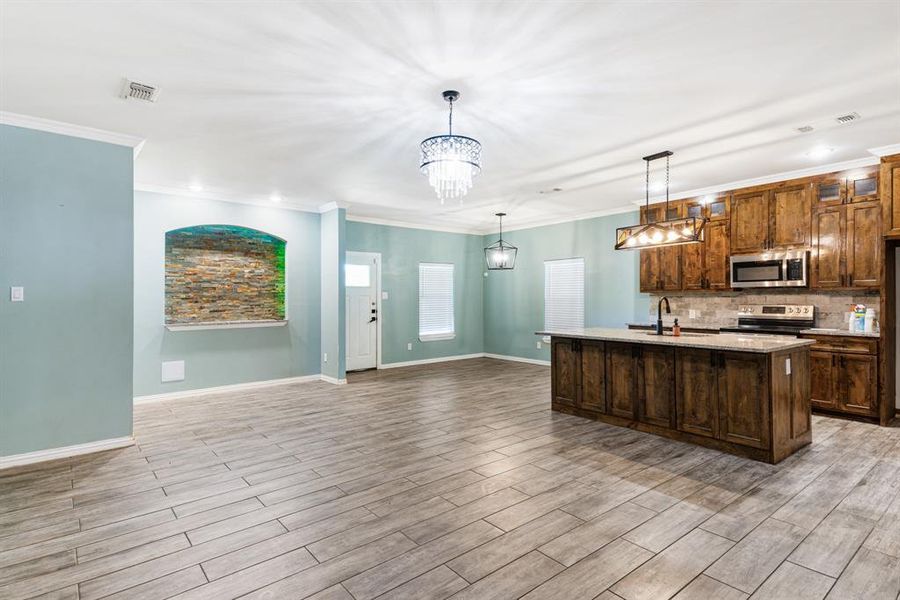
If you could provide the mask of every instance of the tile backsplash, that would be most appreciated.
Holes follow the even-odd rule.
[[[870,293],[834,292],[818,291],[814,293],[805,290],[796,292],[785,291],[755,292],[746,291],[738,292],[724,292],[720,294],[693,294],[679,293],[665,294],[669,299],[672,311],[671,315],[663,315],[667,324],[677,317],[682,326],[734,326],[737,321],[736,313],[740,305],[753,304],[790,304],[813,305],[816,309],[816,327],[842,329],[847,328],[850,305],[862,304],[875,309],[878,317],[880,297],[877,292]],[[662,295],[650,294],[651,303],[648,322],[654,323],[657,315],[657,303]],[[696,319],[689,318],[691,309],[696,311]]]

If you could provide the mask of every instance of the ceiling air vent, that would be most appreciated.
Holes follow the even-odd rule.
[[[159,94],[159,89],[155,86],[125,79],[123,85],[121,96],[124,100],[131,98],[148,102],[156,102]]]
[[[862,117],[858,113],[854,112],[836,117],[836,121],[841,124],[849,123],[860,119]]]
[[[805,125],[798,128],[797,129],[798,132],[803,133],[808,133],[813,131],[814,127],[810,125]]]

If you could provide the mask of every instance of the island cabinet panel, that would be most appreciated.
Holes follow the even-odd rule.
[[[719,437],[724,440],[739,444],[763,448],[768,447],[769,442],[768,419],[768,381],[765,355],[733,352],[719,352],[718,394],[720,406]]]
[[[811,207],[810,188],[808,184],[802,184],[776,189],[773,193],[771,213],[772,217],[771,221],[772,231],[770,249],[782,249],[805,248],[809,246],[811,235],[810,227]]]
[[[846,252],[847,282],[849,287],[879,289],[881,280],[881,250],[883,245],[881,241],[881,214],[882,208],[879,202],[868,202],[863,204],[856,204],[847,206],[847,233]]]
[[[675,366],[677,428],[682,431],[711,438],[718,437],[718,396],[717,373],[718,369],[716,352],[710,350],[694,349],[679,349]]]
[[[605,355],[605,346],[604,342],[584,340],[581,344],[580,360],[581,364],[581,382],[580,397],[578,401],[579,407],[585,410],[600,412],[606,412]]]
[[[837,354],[814,350],[810,354],[811,402],[813,407],[833,410],[838,408],[836,395],[837,369]]]
[[[563,338],[553,338],[551,342],[551,360],[553,365],[551,383],[553,402],[573,407],[577,405],[581,373],[578,349],[579,340]]]
[[[635,401],[637,389],[637,363],[639,351],[639,346],[625,343],[606,342],[606,365],[607,405],[608,413],[615,416],[631,419],[635,418]]]
[[[736,254],[761,252],[769,248],[769,212],[770,206],[768,190],[750,193],[736,194],[732,197],[731,206],[731,252]]]
[[[675,389],[672,384],[675,380],[675,359],[674,348],[650,346],[639,347],[637,409],[637,418],[641,421],[663,427],[675,428]]]

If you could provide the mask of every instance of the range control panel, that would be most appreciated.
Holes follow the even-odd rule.
[[[814,318],[815,308],[813,305],[740,305],[737,314],[738,318],[756,318],[784,320],[809,320]]]

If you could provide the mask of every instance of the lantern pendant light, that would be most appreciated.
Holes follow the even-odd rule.
[[[480,142],[472,138],[453,134],[453,103],[459,99],[460,93],[454,90],[443,91],[443,97],[449,104],[448,134],[430,137],[422,141],[420,145],[421,155],[420,170],[429,180],[442,204],[448,199],[457,198],[462,199],[472,186],[474,177],[480,173],[482,148]]]
[[[669,219],[669,157],[674,154],[670,151],[663,151],[643,158],[646,162],[645,195],[645,211],[647,223],[625,227],[617,228],[615,250],[625,250],[660,247],[702,242],[704,238],[704,226],[707,218],[701,217],[685,217]],[[664,221],[649,222],[651,214],[649,208],[649,180],[650,162],[662,158],[666,158],[666,197]]]
[[[517,255],[517,247],[511,245],[503,241],[502,236],[502,218],[507,214],[502,212],[495,215],[500,218],[500,236],[497,242],[484,248],[485,258],[488,270],[510,270],[514,269]]]

